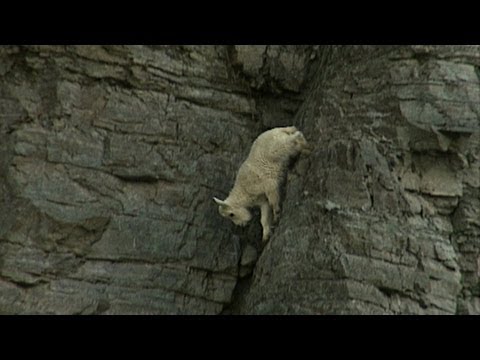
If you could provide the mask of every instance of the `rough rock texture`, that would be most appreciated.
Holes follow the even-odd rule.
[[[398,314],[480,314],[480,46],[424,46],[5,46],[0,48],[0,314]],[[290,172],[280,221],[265,249],[260,247],[261,229],[257,216],[247,228],[238,228],[218,215],[212,196],[226,196],[239,166],[257,135],[272,126],[297,125],[316,148],[309,157],[301,157]]]

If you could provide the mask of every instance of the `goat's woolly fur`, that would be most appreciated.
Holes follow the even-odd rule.
[[[310,148],[302,133],[293,126],[271,129],[259,135],[252,145],[249,155],[240,168],[237,174],[234,186],[229,195],[225,200],[214,199],[219,206],[219,213],[224,217],[231,219],[236,225],[245,226],[251,219],[250,207],[260,207],[261,213],[261,222],[263,229],[263,241],[268,240],[271,230],[273,214],[273,223],[278,220],[280,209],[280,184],[285,174],[290,159],[301,153],[310,153]]]

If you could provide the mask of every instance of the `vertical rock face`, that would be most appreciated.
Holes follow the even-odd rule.
[[[230,229],[216,216],[211,196],[226,192],[237,165],[258,129],[254,116],[255,104],[245,91],[232,83],[226,49],[222,47],[128,47],[40,46],[1,49],[1,109],[2,119],[0,242],[0,310],[5,313],[142,313],[191,314],[218,313],[230,299],[236,280],[240,254],[231,240]]]
[[[0,313],[127,314],[317,314],[374,313],[397,314],[480,314],[480,83],[479,79],[480,47],[476,46],[231,46],[12,46],[0,48]],[[211,197],[227,197],[237,170],[257,135],[272,126],[297,125],[316,149],[309,157],[300,158],[289,174],[281,218],[267,247],[260,249],[261,230],[257,216],[246,229],[236,227],[219,216]]]
[[[480,47],[361,47],[326,47],[321,51],[323,61],[308,93],[295,118],[301,124],[308,139],[315,142],[316,151],[297,165],[298,172],[291,176],[283,209],[282,219],[272,239],[261,255],[249,285],[237,300],[237,312],[260,314],[280,313],[325,314],[434,314],[479,313],[479,277],[480,223],[479,194],[480,138],[479,77]]]

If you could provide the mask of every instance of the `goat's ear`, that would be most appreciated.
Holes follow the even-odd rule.
[[[218,205],[223,206],[227,206],[227,203],[226,202],[219,199],[215,197],[213,197],[213,199]]]

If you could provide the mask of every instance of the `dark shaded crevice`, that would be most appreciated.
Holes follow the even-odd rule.
[[[124,182],[139,183],[155,183],[162,180],[163,181],[168,181],[165,179],[161,179],[157,176],[147,175],[123,175],[112,173],[112,175],[121,180],[126,181]],[[167,182],[173,183],[175,183],[171,181]]]
[[[266,244],[261,241],[262,232],[259,218],[260,214],[258,209],[254,208],[252,211],[252,223],[245,228],[233,227],[234,234],[233,239],[235,242],[235,249],[238,255],[237,258],[237,281],[231,296],[231,299],[229,303],[225,304],[219,315],[239,315],[240,313],[253,281],[253,277],[257,264]],[[247,246],[250,246],[254,248],[257,254],[256,258],[253,264],[247,265],[242,265],[242,261]]]
[[[245,300],[253,281],[253,270],[251,274],[243,278],[239,278],[235,287],[232,293],[232,299],[229,303],[225,305],[219,315],[241,315]]]

